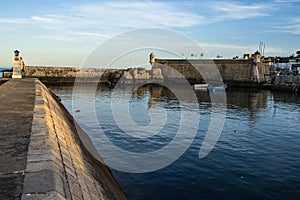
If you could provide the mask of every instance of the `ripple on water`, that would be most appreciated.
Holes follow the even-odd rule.
[[[191,120],[200,115],[199,126],[196,137],[188,150],[177,160],[167,167],[154,172],[136,174],[120,172],[112,169],[114,175],[127,195],[131,199],[299,199],[300,177],[300,127],[299,123],[300,103],[300,97],[292,94],[255,90],[232,89],[227,92],[227,106],[225,124],[219,140],[211,152],[205,158],[199,159],[198,155],[203,139],[206,134],[211,118],[212,107],[209,101],[210,99],[207,93],[197,93],[199,102],[199,114],[192,109],[196,105],[188,105],[188,102],[183,102]],[[171,93],[161,89],[161,96],[155,96],[154,105],[165,109],[169,112],[168,121],[163,133],[147,140],[128,140],[128,135],[120,134],[120,130],[114,121],[110,109],[111,89],[100,89],[96,95],[97,102],[96,108],[101,127],[105,133],[112,135],[112,139],[124,149],[143,152],[146,146],[150,150],[157,149],[171,141],[179,126],[181,109],[178,102]],[[88,116],[80,120],[86,120],[88,132],[96,147],[103,144],[101,139],[97,138],[97,128],[90,124]],[[131,108],[135,111],[139,109],[139,105],[147,106],[142,110],[147,113],[148,100],[151,96],[151,91],[132,99],[138,103]],[[71,106],[71,90],[57,89],[52,89],[57,95],[62,97],[62,101],[69,110]],[[122,94],[118,98],[122,99]]]

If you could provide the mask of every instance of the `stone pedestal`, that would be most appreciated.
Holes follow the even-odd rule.
[[[14,57],[12,66],[13,70],[12,78],[22,78],[22,76],[21,63],[19,55],[19,51],[15,50],[17,51],[14,51],[15,56]]]

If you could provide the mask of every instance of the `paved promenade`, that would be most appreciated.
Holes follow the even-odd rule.
[[[22,194],[23,186],[24,172],[26,168],[27,153],[31,131],[32,120],[35,98],[35,83],[34,79],[24,79],[20,80],[12,80],[0,86],[0,200],[9,199],[20,199]]]
[[[38,79],[23,79],[15,80],[13,79],[0,86],[0,196],[0,200],[20,199],[25,200],[48,199],[74,200],[77,199],[83,200],[98,199],[108,200],[117,199],[126,199],[125,195],[107,167],[101,163],[101,156],[98,154],[88,136],[81,130],[76,129],[73,118],[53,93],[46,88]]]

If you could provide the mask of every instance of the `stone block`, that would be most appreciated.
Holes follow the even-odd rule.
[[[90,195],[90,193],[87,185],[80,173],[82,172],[79,172],[79,174],[77,178],[77,180],[81,188],[83,195],[84,197],[85,195],[86,194]]]
[[[48,153],[49,154],[29,154],[27,157],[27,162],[36,162],[45,161],[49,161],[53,160],[52,155]]]
[[[55,191],[59,192],[62,196],[65,196],[64,191],[64,186],[63,182],[62,177],[53,171],[52,171],[44,170],[46,171],[41,171],[29,173],[26,173],[25,176],[23,188],[23,194],[25,195],[27,194],[44,193]]]
[[[61,165],[60,165],[52,161],[42,161],[38,162],[28,162],[26,166],[26,172],[33,172],[49,170],[56,172],[58,174],[62,175],[64,172],[62,163]]]
[[[30,138],[32,139],[30,140],[45,140],[49,138],[49,134],[47,134],[44,132],[40,132],[38,133],[32,134]]]
[[[77,177],[75,170],[72,165],[71,167],[67,165],[63,166],[65,167],[65,170],[67,174],[69,174],[74,177]]]
[[[48,128],[46,125],[44,126],[32,126],[31,131],[31,136],[47,135],[49,135]]]
[[[66,160],[64,159],[63,163],[65,167],[67,167],[72,170],[75,171],[75,169],[73,163],[70,159],[68,160]]]
[[[42,108],[38,108],[40,109],[34,109],[34,116],[38,118],[45,118],[46,114],[46,111]],[[40,105],[43,106],[44,108],[44,105]]]
[[[36,199],[43,200],[66,200],[66,198],[58,192],[54,191],[53,192],[49,192],[42,194],[25,194],[22,196],[22,200],[38,200]]]
[[[52,161],[50,160],[57,162],[55,161],[61,162],[61,157],[59,149],[55,150],[51,147],[44,147],[40,148],[36,146],[35,148],[31,146],[30,147],[28,151],[27,162],[33,162],[48,161]]]
[[[40,95],[36,95],[35,100],[35,105],[44,105],[45,101],[44,103],[44,97],[43,97],[41,92],[40,91]]]
[[[32,125],[33,126],[42,126],[45,125],[43,126],[47,125],[47,121],[46,118],[39,118],[35,116],[33,116]]]
[[[70,192],[72,196],[73,200],[75,196],[76,199],[83,199],[82,194],[81,188],[76,178],[71,175],[67,173],[67,178],[69,185]]]
[[[70,156],[70,154],[68,146],[62,145],[60,145],[60,150],[62,155],[68,157],[70,159],[71,159]]]

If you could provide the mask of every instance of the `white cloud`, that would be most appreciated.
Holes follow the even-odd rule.
[[[274,27],[275,30],[273,31],[278,31],[292,34],[299,35],[300,35],[300,18],[292,18],[294,19],[290,19],[286,21],[290,23],[286,23],[283,25],[279,25]]]
[[[243,4],[236,2],[217,1],[211,5],[210,6],[210,7],[213,11],[219,15],[220,16],[216,18],[219,20],[223,20],[222,21],[226,20],[235,19],[243,19],[256,17],[267,16],[269,15],[268,11],[271,7],[270,5],[266,4],[257,4],[259,3],[252,4]]]
[[[74,6],[70,8],[78,15],[86,18],[93,19],[96,24],[102,24],[108,26],[135,28],[160,26],[167,27],[184,27],[202,24],[206,23],[204,17],[198,14],[193,13],[186,11],[179,5],[174,3],[168,2],[153,2],[149,1],[143,2],[113,2],[104,2],[96,4],[88,5],[84,5]]]
[[[107,1],[93,4],[70,5],[66,5],[63,7],[64,11],[59,10],[59,13],[66,13],[64,14],[48,13],[43,15],[33,16],[28,18],[12,19],[0,19],[0,24],[29,24],[50,29],[56,29],[61,28],[65,29],[72,28],[92,28],[96,30],[108,29],[113,27],[118,29],[129,28],[158,27],[166,27],[170,28],[175,27],[187,27],[205,24],[212,22],[236,19],[241,19],[268,15],[265,10],[267,6],[262,4],[252,5],[244,5],[236,2],[218,1],[211,1],[201,4],[192,4],[188,2],[184,3],[160,2],[154,2],[150,1],[142,2],[137,1],[127,2],[118,2]],[[205,13],[208,15],[204,16],[200,13]],[[191,9],[198,6],[199,9]]]
[[[37,38],[47,40],[52,40],[66,42],[76,43],[80,43],[83,41],[81,40],[76,39],[76,37],[70,37],[70,35],[69,34],[59,35],[46,34],[42,34],[40,35],[36,35],[35,38]]]
[[[81,36],[89,36],[99,38],[107,38],[111,36],[107,34],[105,34],[91,32],[73,32],[73,34]]]
[[[300,35],[300,24],[292,24],[294,25],[279,26],[274,27],[278,30],[276,31],[279,31],[292,34],[299,35]]]
[[[52,11],[52,13],[46,13],[43,15],[35,15],[25,18],[13,19],[15,18],[0,18],[0,27],[11,27],[15,29],[26,30],[34,30],[34,36],[61,41],[66,36],[65,42],[71,42],[80,40],[85,41],[87,40],[82,38],[90,37],[92,40],[104,38],[122,31],[131,29],[149,27],[171,28],[190,27],[221,21],[242,19],[268,15],[266,11],[267,6],[262,4],[252,5],[245,5],[237,2],[217,1],[211,1],[200,4],[193,4],[189,2],[157,2],[149,1],[141,2],[137,1],[125,2],[105,1],[100,3],[73,5],[65,5],[57,11]],[[5,29],[0,29],[1,32]],[[83,37],[78,37],[80,35]]]
[[[300,0],[276,0],[273,2],[278,3],[295,3],[300,2]]]
[[[166,27],[170,28],[179,27],[188,27],[206,23],[206,19],[202,16],[184,9],[178,4],[167,2],[153,2],[149,1],[145,2],[140,2],[136,1],[130,2],[105,2],[107,1],[93,4],[69,5],[65,5],[61,11],[54,11],[40,15],[35,15],[25,18],[0,18],[0,27],[12,27],[16,30],[25,31],[23,30],[32,31],[34,37],[62,41],[65,36],[65,42],[71,42],[81,40],[79,39],[90,37],[91,39],[102,38],[102,39],[125,30],[148,27]],[[2,28],[0,31],[7,30]],[[80,35],[83,37],[78,37]]]

